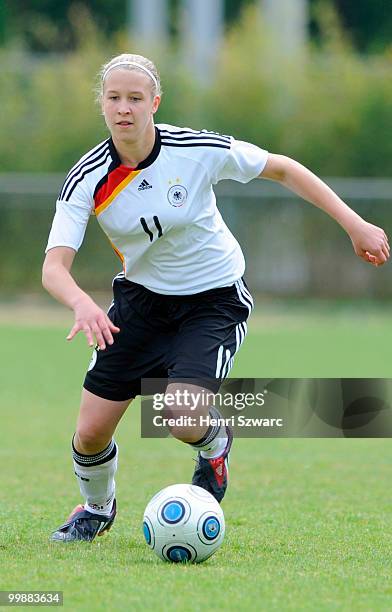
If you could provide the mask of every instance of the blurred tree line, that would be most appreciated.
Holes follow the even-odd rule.
[[[74,48],[76,41],[68,13],[78,7],[78,1],[60,0],[0,0],[0,33],[3,41],[15,37],[22,37],[32,51],[62,51]],[[315,39],[319,39],[320,32],[315,14],[321,5],[334,7],[347,33],[358,50],[368,52],[380,51],[390,44],[392,28],[392,12],[390,2],[385,0],[325,0],[309,0],[310,14],[310,33]],[[90,10],[99,29],[107,36],[123,31],[126,14],[127,0],[90,0],[86,3],[79,0],[79,4],[85,4]],[[239,19],[242,9],[254,3],[255,0],[225,0],[226,21],[230,25]],[[172,33],[176,32],[175,15],[181,0],[168,0],[169,8],[171,12]]]
[[[331,3],[320,0],[313,15],[316,38],[309,46],[307,58],[302,62],[272,53],[265,25],[257,18],[254,3],[249,1],[240,14],[234,2],[227,4],[228,15],[231,19],[218,60],[216,78],[208,89],[200,88],[190,72],[181,62],[175,40],[164,52],[154,51],[163,80],[164,96],[156,121],[220,131],[298,159],[323,175],[350,176],[384,176],[390,174],[392,165],[392,79],[392,49],[387,47],[378,53],[362,54],[354,47]],[[16,33],[0,49],[0,83],[2,112],[0,116],[0,166],[3,171],[67,171],[83,153],[107,136],[98,106],[94,102],[94,76],[109,57],[132,47],[124,28],[124,0],[93,0],[88,5],[94,9],[93,15],[82,5],[70,4],[62,0],[14,0],[5,3],[11,30]],[[33,11],[46,6],[45,15]],[[46,45],[57,53],[44,53]]]

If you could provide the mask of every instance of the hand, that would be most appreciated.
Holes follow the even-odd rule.
[[[375,266],[383,265],[389,259],[390,253],[388,238],[383,229],[369,223],[361,219],[360,220],[349,233],[356,255]]]
[[[94,338],[95,335],[97,345],[102,350],[106,349],[106,344],[112,345],[114,341],[112,334],[120,332],[120,329],[114,325],[105,312],[95,304],[96,303],[87,296],[74,306],[75,323],[66,339],[71,341],[80,330],[85,333],[89,346],[94,346],[95,343]]]

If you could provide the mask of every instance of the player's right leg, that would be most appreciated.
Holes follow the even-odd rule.
[[[145,318],[133,309],[133,303],[138,302],[140,310],[144,312],[148,307],[142,299],[138,301],[138,296],[145,293],[139,286],[134,287],[134,295],[128,295],[130,283],[116,279],[113,284],[114,300],[108,312],[108,316],[121,331],[115,336],[115,341],[104,350],[95,349],[85,378],[80,413],[72,447],[74,468],[85,503],[74,510],[66,523],[57,529],[51,538],[57,541],[92,540],[97,535],[110,528],[116,513],[114,476],[117,468],[117,446],[112,438],[118,423],[132,399],[139,393],[141,374],[152,361],[150,346],[156,347],[154,340],[156,332]]]
[[[85,504],[77,506],[65,523],[58,528],[52,535],[52,540],[66,542],[82,540],[91,541],[97,536],[110,529],[116,515],[115,482],[114,478],[116,473],[118,452],[117,446],[112,437],[119,421],[126,410],[131,400],[115,401],[105,399],[83,389],[82,399],[76,432],[73,439],[72,445],[74,469]]]

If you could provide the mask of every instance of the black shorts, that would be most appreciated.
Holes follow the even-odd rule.
[[[243,280],[238,280],[233,286],[214,289],[193,295],[179,296],[157,294],[140,285],[124,279],[116,279],[113,285],[114,299],[107,315],[121,331],[114,335],[114,343],[103,350],[95,348],[84,383],[84,388],[102,398],[118,401],[130,399],[141,393],[141,379],[158,378],[172,382],[181,380],[194,381],[215,393],[219,390],[221,382],[228,374],[233,364],[234,357],[242,343],[247,331],[246,321],[252,309],[253,301],[250,293]]]

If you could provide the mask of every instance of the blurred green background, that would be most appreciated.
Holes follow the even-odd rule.
[[[169,24],[174,31],[163,49],[139,40],[127,31],[125,18],[126,0],[78,2],[39,0],[1,0],[3,7],[3,43],[0,49],[2,106],[0,121],[0,164],[2,171],[66,172],[81,154],[107,134],[92,92],[96,75],[102,63],[111,56],[127,50],[147,52],[154,58],[162,75],[164,97],[157,119],[162,122],[193,126],[197,129],[207,127],[297,158],[325,176],[386,176],[391,172],[392,142],[386,135],[392,131],[392,48],[391,44],[392,18],[386,3],[360,0],[347,14],[340,10],[346,2],[328,0],[308,3],[308,26],[305,57],[298,59],[297,55],[279,55],[279,46],[271,40],[271,29],[259,9],[260,0],[224,3],[226,14],[223,36],[215,60],[213,77],[207,86],[200,87],[193,70],[185,63],[181,33],[175,27],[180,21],[180,14],[174,14]],[[360,5],[364,5],[362,22],[358,24]]]
[[[165,94],[156,121],[226,132],[272,151],[296,158],[327,180],[348,203],[370,221],[383,226],[388,233],[391,223],[392,101],[392,13],[381,0],[360,0],[354,4],[346,0],[214,0],[206,5],[204,0],[145,0],[82,1],[76,2],[41,0],[0,0],[0,212],[0,284],[3,299],[20,292],[40,292],[40,269],[57,193],[68,170],[85,152],[108,135],[93,93],[100,65],[110,57],[125,50],[149,54],[160,69]],[[323,214],[273,184],[257,182],[244,186],[227,182],[217,186],[218,202],[226,221],[244,248],[247,260],[247,279],[253,291],[271,298],[304,298],[385,300],[392,297],[391,273],[388,266],[375,270],[357,259],[344,232]],[[119,264],[93,218],[75,268],[76,277],[87,290],[110,290],[109,277],[117,272]],[[219,4],[219,40],[208,60],[209,77],[202,82],[186,51],[191,37],[183,21],[194,5],[209,6],[204,17],[204,27]],[[166,35],[164,39],[141,37],[136,7],[166,6]],[[302,8],[304,31],[297,50],[287,52],[285,9]],[[281,23],[271,20],[271,10],[281,12]],[[289,35],[295,37],[296,24]]]

